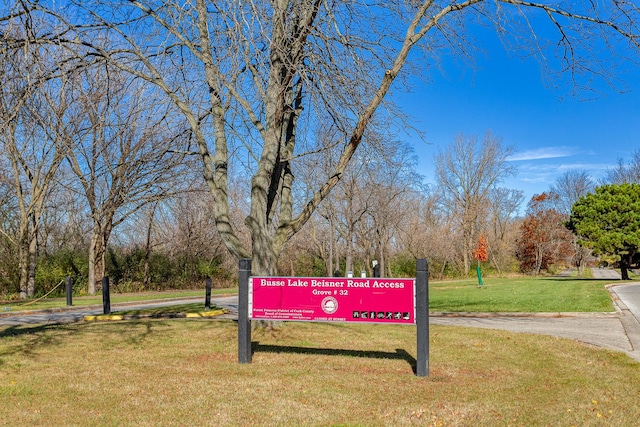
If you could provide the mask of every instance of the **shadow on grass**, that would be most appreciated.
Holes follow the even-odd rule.
[[[20,355],[29,357],[36,354],[40,349],[48,347],[59,346],[65,343],[67,337],[79,335],[91,330],[86,323],[70,323],[62,324],[13,325],[0,330],[0,339],[11,337],[22,338],[15,343],[7,341],[1,343],[0,350],[0,368],[4,363],[3,356]],[[100,331],[112,334],[116,333],[121,341],[133,346],[143,344],[153,333],[157,332],[157,327],[161,326],[164,322],[153,322],[134,321],[125,323],[99,324]]]
[[[252,353],[276,353],[303,354],[333,356],[342,356],[366,358],[402,360],[406,361],[411,367],[414,373],[416,372],[417,360],[404,349],[397,349],[393,352],[362,350],[334,349],[328,348],[304,347],[294,346],[272,345],[261,344],[256,341],[252,341]]]
[[[17,337],[26,336],[26,339],[22,339],[18,342],[14,344],[3,345],[0,349],[0,367],[4,364],[3,357],[19,354],[26,357],[30,357],[36,354],[41,348],[54,346],[58,346],[63,342],[64,337],[58,334],[49,334],[48,332],[52,330],[60,331],[64,328],[66,336],[75,334],[78,332],[76,328],[67,326],[55,325],[18,325],[8,327],[0,331],[0,339],[8,337]]]

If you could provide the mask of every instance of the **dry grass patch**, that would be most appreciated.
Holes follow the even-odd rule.
[[[566,339],[476,329],[433,326],[431,332],[430,378],[416,378],[411,370],[415,355],[415,327],[407,326],[291,323],[277,331],[255,331],[253,364],[238,365],[236,324],[229,321],[144,320],[106,324],[81,324],[52,327],[13,327],[0,330],[0,420],[9,425],[158,426],[211,425],[368,425],[474,426],[481,425],[634,425],[640,415],[640,365],[623,354],[592,348]]]

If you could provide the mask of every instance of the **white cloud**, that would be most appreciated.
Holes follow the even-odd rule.
[[[547,147],[519,152],[511,156],[506,160],[510,161],[525,161],[545,159],[568,157],[577,154],[578,150],[574,147],[559,146],[557,147]]]

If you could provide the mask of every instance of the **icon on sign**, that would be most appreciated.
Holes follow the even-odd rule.
[[[403,312],[402,317],[405,320],[409,320],[410,318],[410,313],[408,312]]]
[[[386,319],[391,320],[393,319],[393,313],[391,312],[386,312]]]
[[[385,313],[383,312],[378,312],[377,315],[377,319],[384,319],[385,317]]]
[[[328,314],[332,314],[336,312],[338,308],[338,303],[336,299],[332,297],[327,297],[322,300],[321,307],[324,312]]]
[[[360,318],[360,312],[358,311],[353,311],[352,314],[352,318]]]
[[[363,319],[367,319],[368,317],[369,312],[367,311],[362,311],[360,317]]]

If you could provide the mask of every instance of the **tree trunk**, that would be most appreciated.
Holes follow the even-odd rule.
[[[334,276],[335,271],[334,266],[335,241],[334,236],[335,232],[334,231],[334,221],[332,212],[329,216],[329,257],[328,255],[329,260],[327,268],[327,276]]]
[[[94,295],[97,291],[97,284],[101,283],[102,279],[105,275],[105,265],[106,245],[103,233],[99,230],[94,230],[91,239],[89,254],[89,278],[88,291],[90,295]]]
[[[98,238],[94,232],[91,237],[88,260],[88,293],[93,296],[96,292],[96,247]]]
[[[153,222],[153,220],[157,206],[157,204],[154,204],[151,211],[149,215],[148,223],[146,233],[145,251],[144,258],[144,265],[143,288],[144,290],[148,289],[150,282],[149,271],[150,273],[150,263],[151,241],[151,237]]]
[[[621,259],[619,263],[620,264],[621,274],[621,279],[624,280],[630,280],[629,274],[628,271],[630,264],[631,255],[626,255],[628,256],[621,256]]]
[[[20,299],[27,299],[28,295],[28,274],[29,264],[28,259],[29,255],[28,248],[21,239],[19,250],[19,283]]]
[[[18,244],[19,284],[19,289],[20,299],[26,299],[29,297],[28,290],[28,284],[30,260],[30,253],[29,251],[30,245],[28,225],[28,221],[21,221],[19,232]]]
[[[28,256],[28,269],[27,292],[27,297],[35,297],[35,278],[37,258],[37,234],[35,228],[31,234],[29,245]]]

